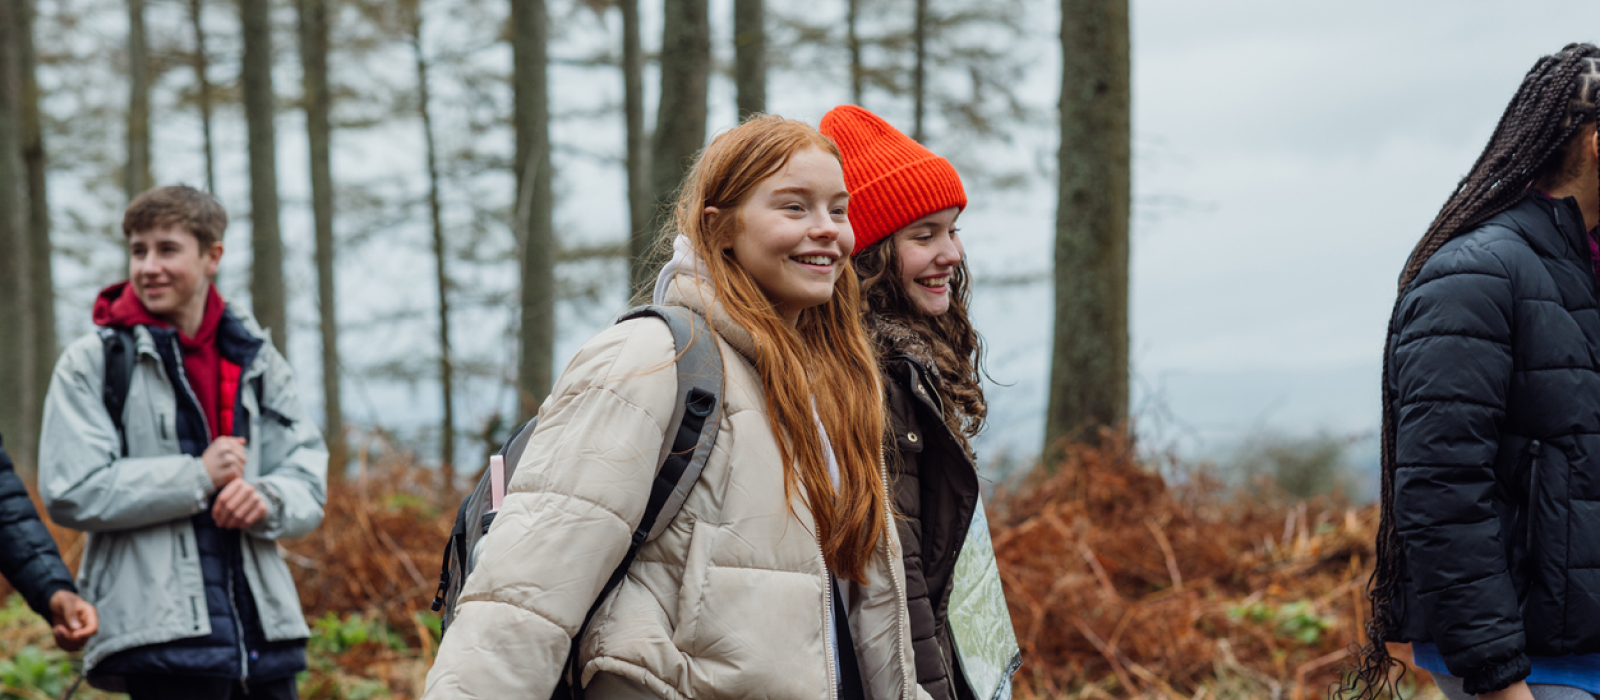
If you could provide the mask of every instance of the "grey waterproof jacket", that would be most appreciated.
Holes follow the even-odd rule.
[[[136,351],[123,415],[129,455],[122,458],[119,438],[103,401],[104,353],[101,339],[92,333],[71,343],[57,362],[46,400],[40,449],[39,488],[48,512],[57,523],[89,533],[77,578],[80,593],[99,610],[100,630],[85,650],[84,667],[97,686],[116,689],[120,679],[96,678],[94,665],[120,650],[210,634],[202,572],[190,517],[206,508],[216,490],[199,459],[182,453],[175,424],[178,402],[148,329],[135,327]],[[246,478],[269,503],[269,515],[249,531],[239,531],[243,568],[268,642],[309,637],[293,580],[274,540],[302,537],[318,526],[324,513],[328,453],[321,435],[300,403],[289,365],[268,341],[240,377],[241,385],[262,378],[262,404],[287,420],[263,420],[255,391],[240,391],[240,407],[250,420]],[[229,309],[252,335],[267,336],[245,309],[229,304]]]

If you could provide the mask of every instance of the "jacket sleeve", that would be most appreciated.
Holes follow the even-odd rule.
[[[69,572],[50,533],[40,520],[36,510],[22,482],[15,473],[12,462],[4,448],[0,445],[0,544],[0,574],[23,596],[29,607],[48,620],[50,616],[48,601],[53,594],[61,590],[76,591]]]
[[[1435,255],[1402,300],[1394,331],[1391,368],[1396,394],[1397,437],[1393,511],[1410,575],[1415,585],[1431,640],[1438,646],[1451,673],[1463,678],[1470,694],[1501,689],[1527,674],[1524,629],[1493,506],[1494,468],[1513,370],[1512,327],[1514,298],[1509,267],[1495,251],[1469,241]]]
[[[264,539],[291,539],[308,535],[322,522],[326,500],[326,477],[329,455],[323,436],[304,409],[298,397],[292,372],[288,364],[276,350],[268,344],[262,351],[270,354],[263,383],[259,454],[262,463],[253,484],[270,504],[267,517],[249,530],[251,534]]]
[[[56,365],[45,402],[40,443],[39,490],[49,515],[56,523],[79,530],[93,532],[132,529],[191,516],[207,507],[207,498],[216,490],[199,459],[188,455],[165,455],[156,457],[120,458],[120,440],[103,402],[102,391],[104,358],[99,338],[90,335],[70,345]]]
[[[674,401],[676,378],[671,361],[674,345],[665,325],[644,318],[619,324],[589,342],[567,368],[553,393],[541,408],[538,423],[512,481],[501,510],[483,541],[479,562],[466,581],[455,620],[444,637],[427,681],[426,698],[548,698],[561,674],[573,638],[608,577],[626,553],[633,530],[641,520]]]

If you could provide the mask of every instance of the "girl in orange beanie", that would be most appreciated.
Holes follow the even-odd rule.
[[[886,451],[905,562],[915,661],[919,685],[936,700],[989,700],[1010,695],[1010,676],[1020,662],[989,545],[971,440],[983,427],[987,409],[980,384],[981,339],[968,318],[969,280],[955,222],[968,201],[954,167],[868,110],[845,104],[823,117],[820,128],[840,149],[850,202],[848,214],[855,237],[852,263],[859,278],[864,323],[877,350],[889,417]]]

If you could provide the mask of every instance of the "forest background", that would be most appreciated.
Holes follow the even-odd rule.
[[[1326,568],[1320,538],[1362,532],[1369,511],[1351,509],[1375,490],[1378,354],[1399,263],[1484,140],[1526,66],[1600,21],[1600,8],[1552,2],[1287,3],[1258,1],[832,0],[798,6],[754,0],[239,0],[0,0],[0,156],[0,211],[0,397],[0,428],[25,474],[31,469],[38,400],[58,346],[92,329],[87,309],[97,289],[126,275],[119,216],[130,196],[152,185],[183,182],[214,191],[232,216],[219,286],[226,298],[251,305],[286,350],[311,413],[322,418],[354,490],[335,493],[327,529],[365,532],[376,571],[402,573],[431,561],[428,528],[413,525],[441,499],[418,480],[477,470],[485,450],[533,408],[568,355],[628,304],[628,290],[650,274],[643,251],[662,201],[698,147],[754,109],[816,122],[831,105],[854,101],[876,111],[957,163],[972,202],[961,223],[975,277],[974,319],[989,343],[991,427],[977,444],[987,477],[1022,484],[1009,497],[1052,492],[1033,465],[1057,476],[1107,464],[1163,475],[1177,492],[1206,482],[1196,461],[1219,460],[1211,505],[1154,496],[1131,526],[1147,536],[1187,517],[1203,538],[1208,509],[1272,474],[1271,537],[1240,542],[1210,609],[1265,626],[1268,641],[1313,617],[1354,640],[1359,612],[1328,608],[1359,574],[1333,576],[1326,588],[1272,592],[1263,572],[1305,555]],[[1131,671],[1114,635],[1138,616],[1115,617],[1099,633],[1093,616],[1029,688],[1165,692]],[[422,635],[384,608],[399,592],[368,591],[362,600],[307,603],[338,635],[379,618],[416,654],[427,655]],[[1296,688],[1292,656],[1337,647],[1327,635],[1308,648],[1263,652],[1281,689]],[[1174,575],[1144,593],[1167,596],[1189,564],[1185,551],[1153,566]],[[1124,571],[1105,555],[1090,588],[1117,591]],[[1156,674],[1185,696],[1207,686],[1190,670]],[[1138,448],[1094,428],[1133,418]],[[1093,495],[1077,488],[1051,507],[1094,511]],[[998,538],[1050,510],[1030,501],[1033,512],[996,523]],[[1037,457],[1060,436],[1102,445]],[[302,564],[343,551],[327,539]],[[1035,613],[1063,602],[1048,584]]]

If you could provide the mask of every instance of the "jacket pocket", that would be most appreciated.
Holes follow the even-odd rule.
[[[1520,579],[1526,591],[1522,606],[1523,620],[1530,652],[1545,655],[1561,655],[1569,652],[1559,647],[1566,625],[1568,525],[1570,506],[1568,499],[1568,461],[1563,449],[1535,442],[1530,444],[1526,484],[1526,496],[1522,507],[1525,514],[1523,540],[1526,557],[1523,565],[1512,571],[1512,575]]]
[[[680,582],[677,616],[677,624],[672,636],[674,645],[685,652],[693,655],[699,618],[704,606],[708,575],[711,560],[719,530],[718,526],[702,521],[695,521]]]

